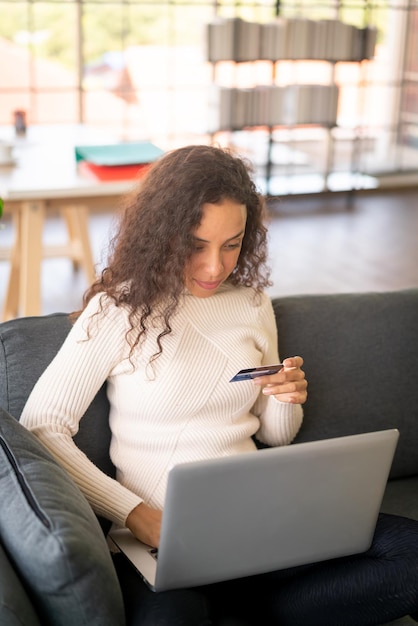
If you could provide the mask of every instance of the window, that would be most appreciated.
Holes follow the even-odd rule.
[[[209,101],[214,77],[214,67],[206,61],[205,25],[216,16],[229,17],[239,16],[248,21],[264,22],[274,19],[279,7],[282,16],[302,15],[314,19],[338,18],[358,26],[374,23],[379,33],[375,60],[359,64],[336,64],[333,77],[340,87],[338,122],[340,127],[334,131],[333,168],[358,169],[366,173],[418,169],[417,66],[418,9],[412,0],[353,0],[329,1],[320,5],[312,0],[279,2],[272,0],[256,1],[208,0],[0,0],[0,49],[2,60],[0,68],[0,124],[12,124],[14,110],[26,111],[28,124],[84,123],[115,128],[124,137],[132,139],[148,138],[165,148],[187,142],[210,141],[208,118],[210,113]],[[329,69],[319,68],[319,82],[329,79]],[[320,131],[314,151],[327,142]],[[311,65],[305,70],[310,76]]]

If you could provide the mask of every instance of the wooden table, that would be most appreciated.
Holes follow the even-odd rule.
[[[81,126],[35,127],[29,129],[26,137],[14,139],[11,128],[0,128],[0,139],[13,139],[15,146],[14,153],[16,164],[9,166],[0,165],[0,195],[4,201],[4,212],[12,215],[14,227],[14,241],[11,249],[0,249],[0,259],[10,259],[10,270],[2,316],[4,320],[20,316],[37,315],[41,314],[41,260],[47,256],[68,256],[76,267],[81,267],[86,273],[89,283],[94,280],[95,272],[88,231],[88,215],[91,208],[116,208],[122,196],[133,188],[135,181],[101,182],[81,176],[78,172],[74,155],[74,145],[106,143],[122,140]],[[43,245],[43,226],[48,213],[61,213],[67,227],[68,239],[66,245],[52,247]]]

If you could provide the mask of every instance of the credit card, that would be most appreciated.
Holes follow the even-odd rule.
[[[278,372],[284,365],[280,363],[273,365],[265,366],[261,366],[247,369],[243,369],[239,371],[231,378],[229,382],[235,382],[254,379],[255,377],[270,375]]]

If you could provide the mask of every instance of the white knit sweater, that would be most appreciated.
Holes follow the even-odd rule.
[[[264,396],[252,381],[229,383],[230,379],[239,369],[278,362],[276,325],[270,299],[264,294],[256,301],[253,289],[224,286],[215,295],[204,299],[185,294],[181,305],[172,320],[172,332],[163,339],[163,352],[150,369],[149,359],[156,351],[156,341],[159,331],[157,322],[130,361],[126,332],[129,327],[126,309],[109,304],[104,313],[89,319],[98,308],[99,295],[93,298],[71,330],[58,354],[36,384],[23,411],[21,422],[38,436],[75,480],[96,512],[118,524],[123,524],[131,510],[143,500],[153,507],[163,508],[168,469],[174,464],[256,450],[251,436],[256,434],[259,439],[271,445],[286,445],[294,438],[302,422],[302,406],[278,402],[275,398]],[[76,447],[72,438],[78,429],[80,419],[105,379],[110,403],[110,424],[112,435],[110,454],[117,471],[117,481],[107,477]]]

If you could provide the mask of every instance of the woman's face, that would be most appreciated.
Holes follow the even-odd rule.
[[[205,298],[214,294],[227,279],[235,267],[240,253],[246,225],[247,211],[244,205],[227,198],[216,204],[207,203],[203,205],[202,220],[194,232],[194,252],[186,264],[185,273],[185,284],[190,293],[196,297]]]

